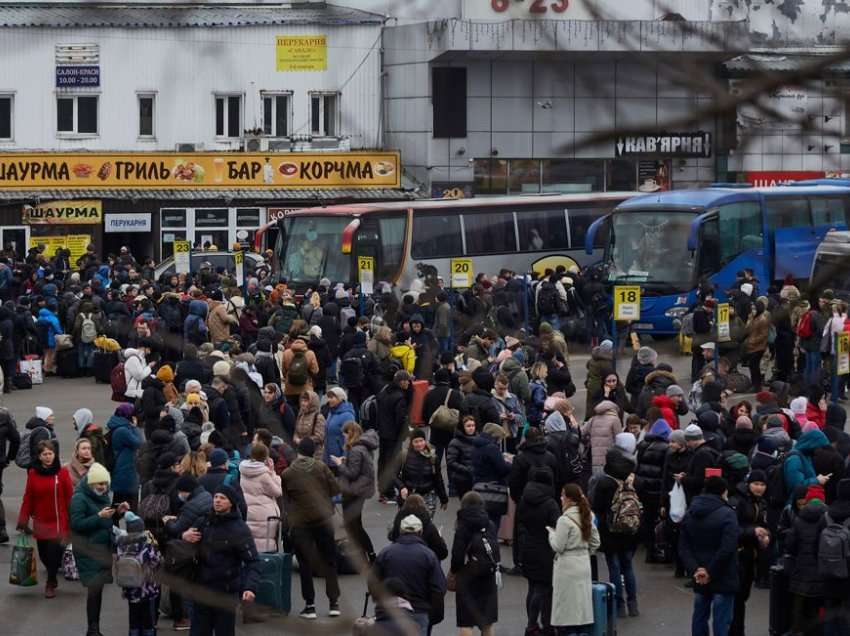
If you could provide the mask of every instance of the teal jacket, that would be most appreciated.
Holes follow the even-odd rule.
[[[102,518],[97,515],[105,507],[111,504],[110,492],[103,495],[96,494],[89,486],[86,479],[82,479],[78,484],[72,497],[69,512],[74,556],[82,584],[87,587],[97,584],[112,582],[112,561],[110,545],[113,523],[112,517]]]
[[[786,490],[788,494],[787,503],[792,503],[795,488],[799,485],[812,485],[817,484],[817,475],[813,465],[812,457],[815,450],[829,445],[829,440],[821,430],[813,430],[805,433],[800,436],[791,452],[785,460],[783,468]]]

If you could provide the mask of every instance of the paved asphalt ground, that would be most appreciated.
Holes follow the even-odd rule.
[[[6,579],[11,548],[0,545],[0,612],[3,636],[70,635],[85,633],[85,591],[79,583],[61,581],[56,600],[43,599],[43,588],[21,588],[9,586]],[[635,558],[641,616],[620,621],[617,628],[619,636],[682,636],[690,633],[692,593],[673,577],[669,567],[643,564],[643,553]],[[65,379],[49,378],[45,384],[7,396],[4,402],[14,413],[21,429],[37,404],[54,408],[63,461],[67,461],[74,437],[71,415],[77,408],[87,407],[93,410],[97,422],[103,423],[114,409],[108,386],[95,384],[92,379]],[[310,625],[296,618],[275,620],[236,628],[242,633],[259,636],[287,634],[351,634],[350,621],[361,614],[366,586],[360,576],[341,577],[343,618],[326,618],[327,600],[323,596],[323,581],[317,581],[317,600],[320,619]],[[525,626],[526,579],[506,576],[504,587],[500,593],[499,621],[496,630],[500,635],[522,636]],[[127,634],[127,607],[116,586],[107,586],[100,629],[105,636]],[[5,471],[3,496],[10,534],[13,530],[25,482],[24,472],[13,465]],[[386,529],[395,512],[394,507],[379,504],[374,500],[367,504],[363,520],[378,549],[386,544]],[[748,605],[748,634],[761,636],[768,632],[768,596],[766,590],[754,590]],[[436,523],[451,546],[457,502],[453,499],[448,511],[438,511]],[[446,600],[446,620],[434,629],[435,636],[456,634],[454,594],[448,594]],[[663,358],[673,362],[678,377],[685,379],[689,372],[689,360],[672,353],[663,355],[668,346],[658,346]],[[583,386],[586,355],[574,355],[571,365],[576,387]],[[292,592],[294,614],[302,608],[298,578],[295,573]],[[510,548],[502,546],[502,562],[508,566],[511,562]],[[573,402],[583,410],[584,391],[580,390]],[[622,359],[618,365],[623,378],[628,368],[628,360]],[[163,622],[159,633],[171,633],[170,623]],[[604,558],[600,556],[600,571],[605,577]]]

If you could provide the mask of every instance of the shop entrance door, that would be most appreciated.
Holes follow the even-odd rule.
[[[12,249],[20,261],[25,257],[29,246],[29,238],[30,228],[27,226],[7,226],[5,227],[0,227],[0,247],[4,250]]]

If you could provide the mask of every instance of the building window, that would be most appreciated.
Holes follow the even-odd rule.
[[[215,137],[238,138],[242,136],[242,95],[215,95]]]
[[[432,71],[433,138],[456,138],[467,137],[467,73],[465,67],[434,67]]]
[[[98,96],[81,96],[63,96],[57,97],[57,132],[64,134],[98,134]]]
[[[151,138],[155,136],[154,128],[155,106],[155,95],[151,94],[138,94],[139,122],[139,129],[138,133],[139,137],[146,137]]]
[[[0,140],[9,140],[13,139],[13,95],[0,95]]]
[[[330,137],[337,136],[338,132],[339,102],[339,93],[312,93],[310,102],[311,106],[310,121],[311,119],[311,131],[314,136],[325,137]]]
[[[290,129],[290,118],[291,94],[287,93],[282,94],[278,93],[262,93],[263,115],[263,134],[268,136],[277,137],[288,137]]]

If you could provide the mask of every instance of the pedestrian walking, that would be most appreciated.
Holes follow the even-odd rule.
[[[344,524],[349,540],[357,546],[360,552],[365,555],[370,565],[375,559],[375,551],[371,540],[363,525],[363,507],[366,501],[375,496],[376,486],[374,455],[379,443],[376,430],[363,431],[357,422],[348,422],[343,427],[345,455],[341,457],[332,455],[331,459],[337,470],[337,478],[342,496],[342,508]]]

